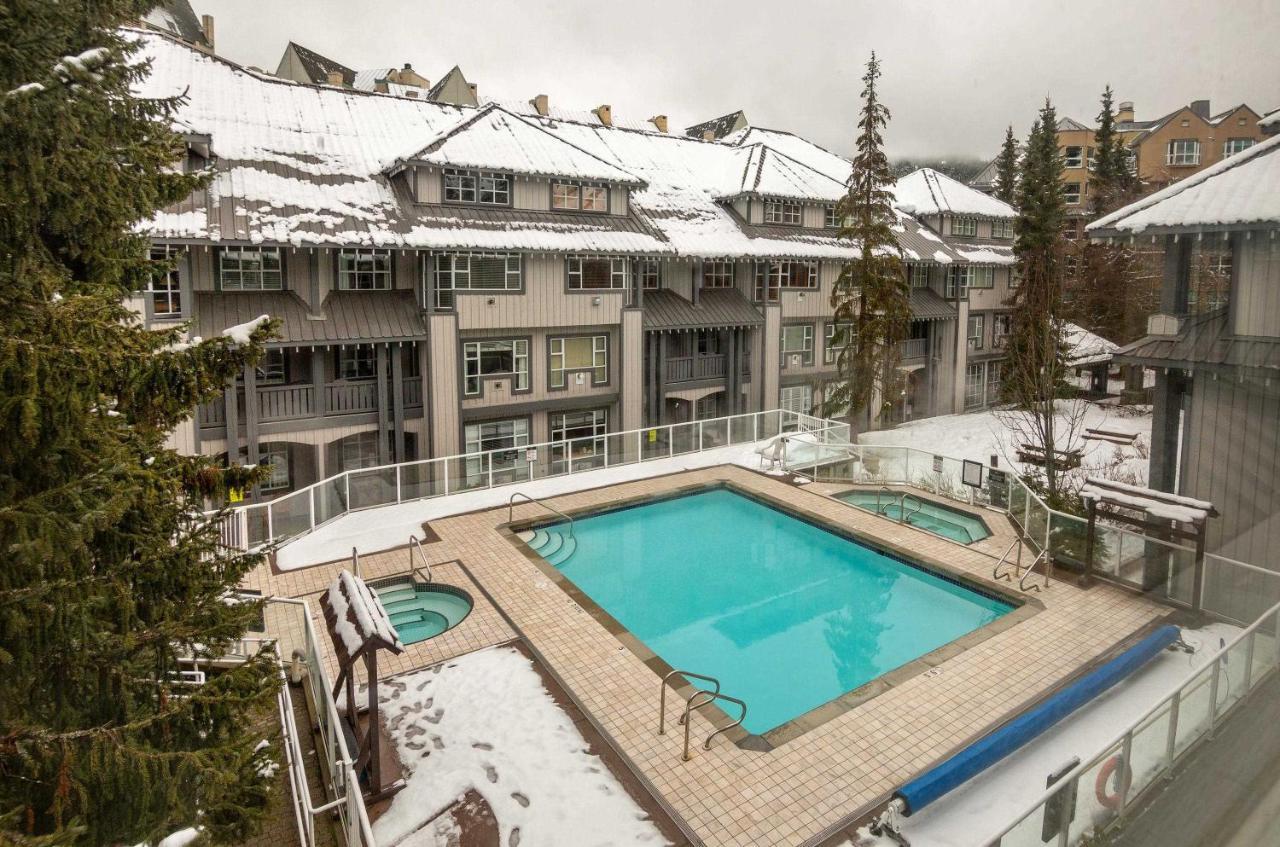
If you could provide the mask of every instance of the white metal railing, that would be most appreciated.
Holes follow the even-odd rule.
[[[1118,823],[1149,788],[1171,773],[1197,742],[1212,738],[1215,728],[1280,667],[1280,602],[1276,602],[1233,639],[1212,652],[1208,662],[1192,672],[1136,720],[1118,732],[1098,754],[1077,765],[1043,793],[994,838],[987,842],[988,847],[1035,847],[1048,843],[1069,847]],[[1245,567],[1274,581],[1272,599],[1280,589],[1280,573],[1214,556],[1215,568]]]
[[[551,442],[380,466],[340,473],[269,502],[231,508],[220,518],[221,543],[229,549],[246,550],[303,534],[353,511],[619,466],[758,441],[788,431],[824,432],[841,436],[848,444],[849,426],[794,412],[778,409]]]

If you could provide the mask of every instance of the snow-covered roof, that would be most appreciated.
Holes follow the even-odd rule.
[[[762,143],[736,149],[731,160],[731,168],[741,168],[741,178],[736,186],[732,188],[727,196],[754,195],[803,200],[827,200],[834,203],[842,199],[847,192],[847,187],[842,183]]]
[[[983,193],[931,168],[921,168],[900,178],[894,186],[895,202],[898,207],[909,214],[926,216],[948,214],[1004,219],[1016,218],[1016,212],[1011,206],[995,197]]]
[[[1280,135],[1268,139],[1110,214],[1087,226],[1087,230],[1094,234],[1137,234],[1152,229],[1164,231],[1191,230],[1209,227],[1240,227],[1262,224],[1272,226],[1280,224]]]
[[[379,598],[361,578],[344,569],[336,577],[322,598],[322,605],[326,607],[326,618],[335,637],[335,647],[340,647],[345,659],[355,656],[367,646],[391,648],[394,652],[402,652],[404,647]]]
[[[1209,517],[1218,516],[1213,503],[1116,481],[1088,477],[1080,492],[1081,498],[1087,501],[1094,500],[1128,509],[1140,510],[1154,518],[1185,523],[1201,523]]]
[[[1067,322],[1064,326],[1064,340],[1067,346],[1065,358],[1068,365],[1078,367],[1109,362],[1120,346],[1075,324]]]
[[[1260,127],[1269,128],[1280,128],[1280,107],[1262,117],[1258,123]]]
[[[640,179],[557,136],[530,120],[510,112],[496,105],[487,105],[404,158],[403,162],[422,163],[446,166],[484,168],[528,175],[569,177],[638,186]]]

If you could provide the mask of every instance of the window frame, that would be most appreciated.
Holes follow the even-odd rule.
[[[1201,148],[1199,139],[1171,139],[1166,145],[1166,166],[1176,167],[1199,166],[1201,162]],[[1190,152],[1186,150],[1184,146],[1189,146]]]
[[[1067,182],[1062,184],[1062,194],[1064,202],[1069,205],[1079,205],[1083,196],[1083,192],[1082,183],[1077,181]]]
[[[948,270],[944,288],[944,298],[949,299],[967,300],[969,285],[973,277],[972,273],[973,265],[951,265]]]
[[[910,268],[908,281],[910,289],[922,289],[929,288],[930,278],[930,266],[922,262],[909,263]]]
[[[774,302],[779,301],[781,290],[817,290],[819,286],[819,266],[817,260],[799,261],[756,261],[755,266],[755,283],[754,292],[756,302]],[[794,285],[794,271],[795,267],[805,267],[808,271],[808,285]],[[786,273],[784,285],[784,268]]]
[[[971,292],[976,289],[981,290],[990,290],[995,288],[994,277],[995,268],[991,266],[971,265],[969,267],[970,272],[969,276],[968,289]]]
[[[852,330],[852,335],[843,346],[839,347],[834,346],[834,339],[836,328],[842,324],[837,321],[827,321],[824,328],[823,357],[824,364],[835,364],[840,350],[848,348],[856,342],[856,324],[849,322],[843,324]]]
[[[379,451],[379,433],[376,429],[364,432],[355,433],[339,439],[338,461],[342,471],[350,471],[379,466],[380,462]],[[352,465],[348,463],[348,456],[355,457],[358,464]],[[353,447],[357,449],[348,450]]]
[[[951,218],[951,224],[950,235],[960,237],[977,237],[977,218],[972,216],[953,216]]]
[[[1228,158],[1250,149],[1258,143],[1256,139],[1249,137],[1236,137],[1234,138],[1228,138],[1223,145],[1223,158]],[[1242,142],[1244,146],[1239,146]]]
[[[548,338],[548,390],[555,391],[567,390],[569,386],[569,375],[577,373],[589,373],[591,387],[608,386],[610,374],[609,361],[609,335],[605,333],[581,333],[576,334],[552,336]],[[568,353],[566,342],[590,341],[592,365],[586,367],[566,367],[565,362]],[[561,361],[557,368],[557,357]],[[557,374],[561,380],[557,384]]]
[[[824,207],[824,228],[829,229],[838,229],[842,228],[842,223],[838,214],[838,206],[833,204]]]
[[[148,281],[146,291],[149,316],[152,320],[179,320],[185,318],[186,314],[183,306],[182,277],[178,263],[182,255],[186,253],[186,249],[173,244],[152,244],[149,249],[149,259],[154,262],[168,262],[171,266],[160,276],[153,274]],[[164,279],[164,287],[157,288],[157,282]],[[156,307],[161,301],[166,307],[162,310]]]
[[[395,256],[389,248],[340,248],[335,254],[335,269],[336,291],[377,291],[392,290],[395,286]],[[385,258],[386,268],[360,269],[360,262]],[[367,286],[357,284],[353,287],[350,283],[353,276],[358,284],[362,276],[366,276],[375,284]],[[349,258],[354,263],[350,269],[344,268],[344,261]],[[376,284],[380,279],[385,285]]]
[[[702,288],[707,289],[721,289],[734,287],[734,276],[735,264],[731,261],[715,261],[709,260],[703,262],[703,269]]]
[[[523,254],[516,252],[496,253],[443,253],[435,255],[433,289],[436,309],[450,309],[455,308],[457,293],[508,294],[519,294],[524,292]],[[503,260],[505,264],[503,275],[504,288],[473,286],[474,274],[471,263],[476,260]],[[457,285],[459,278],[465,278],[466,284],[462,286]],[[459,268],[460,260],[465,260],[466,269]],[[423,268],[424,282],[427,266],[424,260]],[[446,279],[448,284],[443,284]]]
[[[599,257],[587,255],[572,255],[565,258],[566,291],[574,293],[595,294],[603,292],[628,290],[631,280],[630,260],[625,257]],[[606,287],[584,287],[586,262],[609,262],[609,273],[610,285]],[[574,276],[578,277],[578,285],[574,285]]]
[[[441,171],[441,197],[444,203],[452,205],[499,207],[512,207],[513,181],[512,175],[504,172],[473,168],[443,167]],[[483,199],[487,191],[492,198],[488,200]],[[456,187],[450,187],[450,180],[457,182]],[[455,192],[455,197],[450,197],[450,191]],[[472,195],[469,199],[465,196],[468,192]],[[467,180],[471,181],[470,186],[466,185]],[[485,186],[487,180],[489,185]]]
[[[259,481],[258,486],[260,492],[267,493],[290,489],[292,485],[291,470],[289,458],[289,451],[287,443],[260,444],[259,451],[259,466],[268,468]],[[283,467],[283,480],[279,477]],[[284,461],[275,461],[279,459]]]
[[[549,182],[549,209],[554,212],[596,214],[608,214],[611,206],[610,186],[608,184],[582,180],[552,178]],[[557,189],[573,189],[573,205],[557,205]],[[599,199],[602,204],[597,208],[587,208],[586,204],[588,189],[594,194],[600,191]],[[566,201],[569,196],[566,191],[564,195]]]
[[[763,223],[767,225],[793,226],[800,227],[803,222],[803,204],[797,201],[793,201],[780,198],[763,198]]]
[[[1002,240],[1014,238],[1014,221],[1007,219],[994,219],[992,222],[992,238]]]
[[[463,397],[472,399],[485,396],[484,386],[487,381],[506,379],[511,383],[510,394],[529,393],[532,389],[532,375],[530,353],[531,340],[528,336],[468,339],[462,341],[462,355]],[[482,367],[483,357],[486,352],[494,352],[501,344],[509,344],[513,369],[509,371],[495,371],[484,373]],[[470,373],[474,362],[476,372]],[[519,367],[522,360],[524,364],[523,370]],[[492,349],[486,350],[486,345]]]
[[[548,412],[547,422],[553,462],[562,462],[566,460],[566,450],[572,450],[571,458],[575,460],[592,458],[603,454],[605,450],[605,439],[609,431],[609,411],[607,407],[576,409]],[[590,415],[590,422],[579,422],[570,427],[567,419],[571,416],[585,416]],[[591,431],[587,434],[569,437],[569,432],[585,428]]]
[[[798,383],[798,384],[779,386],[779,409],[807,415],[811,414],[813,407],[813,386],[808,383]],[[799,392],[800,398],[807,398],[807,402],[802,403],[806,407],[802,410],[792,408],[786,398],[788,392]]]
[[[986,319],[986,314],[982,312],[968,314],[966,332],[966,347],[969,352],[981,351],[985,349]],[[973,333],[976,322],[976,335]]]
[[[635,273],[642,289],[648,291],[660,290],[662,286],[662,263],[655,259],[641,259],[636,261]]]
[[[783,370],[788,367],[788,357],[798,354],[802,356],[801,368],[811,366],[815,363],[815,329],[813,323],[784,323],[780,329],[780,359]],[[788,349],[787,344],[787,338],[788,330],[800,330],[803,347],[796,349]]]
[[[377,360],[376,349],[375,345],[357,344],[340,345],[335,349],[334,358],[334,371],[336,379],[345,382],[365,382],[377,379]],[[366,362],[368,366],[368,375],[359,375],[363,372]]]
[[[463,428],[463,443],[464,455],[475,457],[488,453],[517,452],[530,445],[530,419],[526,416],[509,418],[499,418],[465,422]],[[512,424],[510,434],[491,434],[486,437],[483,432],[483,428],[503,425]],[[496,438],[509,438],[512,442],[509,446],[489,447],[484,446],[486,440],[492,440]],[[470,430],[476,429],[477,438],[472,439]],[[474,442],[479,449],[470,449]],[[511,466],[503,466],[504,471]],[[498,469],[495,463],[494,470]]]
[[[1079,169],[1083,167],[1085,162],[1085,148],[1081,145],[1068,145],[1063,147],[1063,168]],[[1073,157],[1071,153],[1072,150],[1076,151]]]
[[[217,278],[218,291],[231,292],[244,292],[281,291],[285,290],[284,280],[285,274],[283,250],[277,246],[225,246],[218,249]],[[245,255],[255,255],[259,257],[256,267],[245,267]],[[255,275],[259,285],[253,286],[245,286],[245,276],[249,274]],[[264,266],[265,257],[274,255],[276,268],[270,270]],[[228,287],[228,276],[231,272],[239,276],[238,283]],[[236,256],[235,260],[238,266],[233,270],[227,267],[229,259],[232,255]],[[268,275],[274,278],[275,285],[268,285]]]

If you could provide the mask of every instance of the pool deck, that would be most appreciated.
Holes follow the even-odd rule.
[[[1048,590],[1030,594],[1043,608],[963,650],[946,652],[929,671],[912,675],[767,752],[745,749],[719,737],[709,752],[697,745],[691,762],[681,762],[682,734],[671,729],[663,737],[656,734],[659,679],[651,667],[547,577],[505,529],[507,509],[497,508],[430,521],[440,541],[423,545],[438,580],[465,588],[477,602],[471,616],[444,635],[413,645],[381,665],[388,676],[522,635],[621,752],[701,841],[709,845],[793,845],[838,834],[844,820],[883,799],[896,787],[1002,721],[1168,611],[1163,607],[1103,584],[1083,591],[1072,582],[1055,580]],[[723,465],[562,495],[547,502],[570,513],[633,498],[662,495],[691,486],[725,482],[787,504],[819,522],[834,523],[1004,591],[1018,593],[1015,585],[991,582],[991,568],[1016,536],[1003,515],[979,509],[994,535],[965,547],[828,497],[851,486],[812,484],[800,487],[738,466]],[[251,574],[248,586],[270,594],[315,599],[345,562],[279,573],[264,565]],[[405,571],[408,553],[404,548],[361,557],[364,576],[374,578]],[[522,504],[515,509],[515,523],[547,515],[539,504]],[[694,737],[701,741],[714,727],[700,712],[693,720]],[[675,722],[678,698],[668,697],[668,726]]]

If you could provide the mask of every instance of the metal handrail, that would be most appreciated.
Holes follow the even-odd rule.
[[[994,567],[992,574],[993,579],[1003,579],[1007,577],[1011,581],[1013,577],[1019,577],[1021,573],[1020,563],[1023,550],[1022,539],[1019,535],[1006,549]],[[1008,562],[1009,555],[1016,547],[1018,551],[1017,557],[1014,563],[1014,573],[1012,577],[1000,573],[1000,568]]]
[[[1019,581],[1018,586],[1020,590],[1027,591],[1028,587],[1026,583],[1027,579],[1034,573],[1036,565],[1043,559],[1045,562],[1045,580],[1044,587],[1047,588],[1050,580],[1049,573],[1051,566],[1051,561],[1048,554],[1050,552],[1046,549],[1040,553],[1028,568]],[[1038,592],[1041,590],[1041,586],[1033,584],[1029,587]]]
[[[663,676],[660,682],[660,703],[658,735],[665,735],[665,702],[668,683],[671,677],[678,675],[711,683],[715,685],[715,694],[720,692],[720,681],[713,677],[682,670],[672,670]]]
[[[351,557],[351,573],[357,577],[361,577],[361,572],[359,556],[357,549],[353,545]]]
[[[886,485],[882,485],[877,491],[876,513],[887,517],[887,514],[881,511],[881,497],[882,493],[887,492],[891,495],[891,501],[889,505],[892,505],[892,496],[898,493]]]
[[[532,497],[521,492],[516,492],[511,495],[508,504],[508,518],[507,523],[511,523],[514,502],[517,497],[523,497],[526,501],[538,504],[564,518],[568,521],[570,538],[576,540],[574,533],[574,519],[560,510],[537,498]]]
[[[415,550],[421,559],[422,565],[426,571],[427,583],[433,582],[432,572],[428,561],[415,534],[410,534],[409,539],[409,570],[411,574],[416,572],[414,565],[414,556]]]
[[[708,736],[703,745],[703,750],[710,750],[712,740],[718,735],[728,731],[742,724],[747,713],[747,705],[743,700],[720,693],[700,690],[689,698],[682,720],[685,727],[682,761],[687,761],[691,759],[689,748],[691,721],[690,717],[692,712],[718,700],[726,700],[739,706],[741,710],[739,718],[727,726],[716,729]],[[707,698],[702,701],[695,703],[700,696]]]
[[[922,511],[924,503],[920,497],[909,492],[905,492],[900,499],[900,515],[899,522],[905,524],[909,523],[909,517]],[[915,510],[909,514],[905,511],[905,502],[908,497],[915,499],[917,502],[917,506]]]

